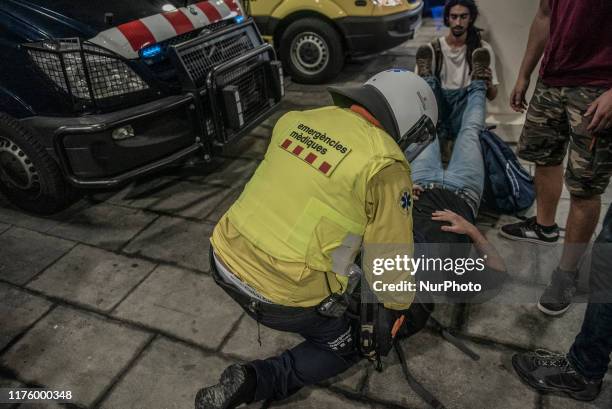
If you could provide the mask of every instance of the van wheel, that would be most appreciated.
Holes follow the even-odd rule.
[[[35,138],[14,119],[0,112],[0,190],[12,204],[29,212],[46,215],[54,213],[67,207],[73,195],[70,188],[63,179],[58,165]]]
[[[329,24],[322,20],[315,18],[304,18],[291,23],[283,33],[280,45],[280,56],[292,78],[296,82],[310,84],[322,83],[335,77],[343,67],[345,58],[341,39],[337,31]]]

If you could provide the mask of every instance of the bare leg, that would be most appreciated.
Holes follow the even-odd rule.
[[[578,263],[591,239],[597,225],[599,218],[601,206],[601,199],[599,195],[588,198],[584,198],[572,195],[571,198],[571,206],[567,221],[565,242],[563,252],[559,266],[563,271],[576,271]]]
[[[561,164],[554,166],[546,166],[536,165],[535,176],[535,181],[537,204],[537,222],[543,226],[551,226],[555,224],[555,217],[563,186],[563,168]]]

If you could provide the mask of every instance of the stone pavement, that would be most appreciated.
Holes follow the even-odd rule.
[[[323,86],[305,86],[287,82],[287,96],[280,111],[222,156],[206,165],[196,159],[134,183],[118,191],[92,194],[55,217],[41,218],[23,214],[4,203],[0,209],[0,387],[46,387],[73,391],[75,408],[191,408],[195,392],[204,385],[215,383],[220,372],[230,363],[273,355],[299,342],[299,337],[261,328],[262,346],[257,345],[257,325],[215,285],[209,275],[208,238],[215,223],[239,194],[265,152],[272,125],[284,111],[325,105],[331,102]],[[520,383],[512,370],[510,359],[514,352],[539,347],[565,352],[580,326],[585,305],[578,305],[562,318],[549,319],[537,312],[533,304],[511,304],[504,305],[438,306],[436,317],[451,327],[482,358],[476,363],[429,329],[403,343],[413,375],[450,408],[465,409],[559,409],[612,407],[612,382],[608,380],[601,398],[591,404],[580,404],[562,397],[538,395]],[[289,401],[277,403],[272,407],[301,408],[427,408],[405,382],[398,361],[391,355],[386,361],[386,372],[378,373],[365,362],[333,381],[303,390]],[[372,59],[348,64],[337,82],[360,82],[386,67],[414,66],[415,45],[431,40],[436,30],[429,21],[415,40]],[[507,258],[514,258],[510,245],[498,238],[495,229],[509,218],[487,215],[478,222]],[[557,220],[565,220],[569,202],[564,194]],[[62,405],[23,404],[20,408],[56,408]],[[520,276],[508,289],[510,293],[522,290]],[[608,191],[606,205],[612,200]]]

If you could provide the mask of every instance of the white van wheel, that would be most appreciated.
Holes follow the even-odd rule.
[[[331,25],[324,21],[316,18],[304,18],[291,23],[284,32],[281,39],[280,52],[281,57],[294,81],[302,83],[320,83],[330,80],[340,72],[344,64],[344,53],[340,36],[336,30]]]

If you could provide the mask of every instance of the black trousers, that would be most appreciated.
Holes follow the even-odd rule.
[[[211,265],[214,279],[250,316],[261,324],[275,330],[296,333],[304,338],[303,342],[277,356],[250,362],[257,375],[256,401],[269,399],[278,400],[288,397],[303,387],[331,378],[345,371],[360,360],[357,344],[356,322],[345,316],[338,318],[328,318],[317,313],[316,308],[295,308],[261,302],[253,299],[225,281],[217,272],[212,258]]]
[[[577,371],[587,378],[597,380],[603,378],[608,370],[612,348],[612,204],[608,210],[604,220],[603,227],[596,240],[593,249],[590,282],[590,288],[589,301],[580,333],[577,336],[569,352],[568,357]]]

